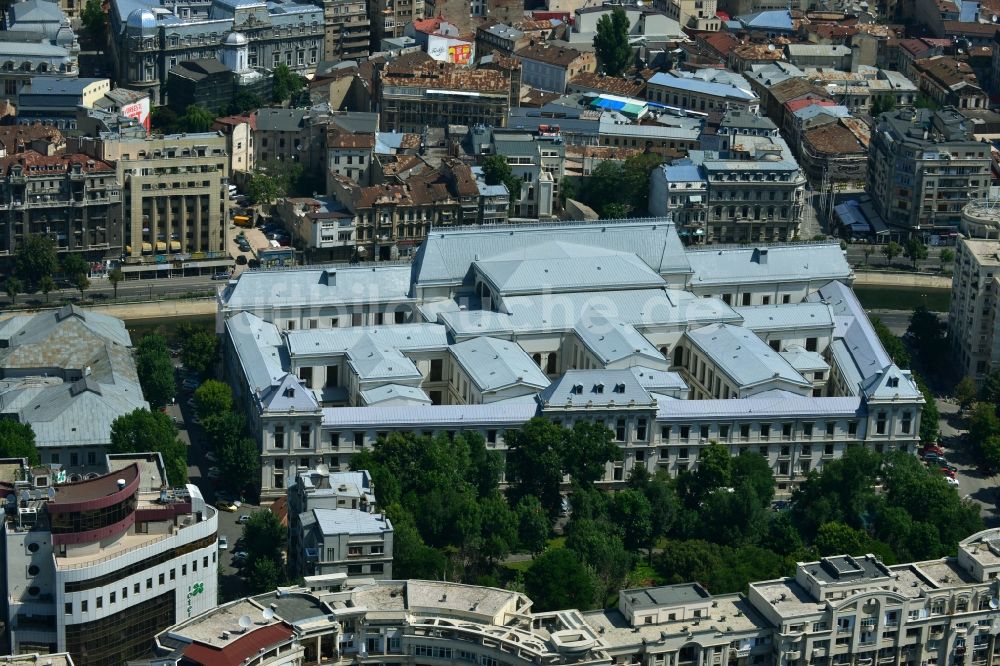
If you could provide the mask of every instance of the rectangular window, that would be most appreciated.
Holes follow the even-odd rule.
[[[616,427],[615,431],[616,441],[623,442],[626,438],[626,423],[625,419],[618,419],[616,423]]]
[[[848,423],[848,436],[857,436],[857,429],[858,425],[857,421],[853,421]]]
[[[886,412],[882,411],[877,413],[876,430],[877,434],[886,434],[887,416]]]
[[[813,437],[813,429],[814,423],[803,423],[803,437]]]
[[[363,448],[364,444],[364,432],[354,432],[354,442],[355,448],[359,449]]]
[[[86,613],[88,612],[88,601],[87,599],[83,599],[82,601],[81,599],[81,612]]]
[[[661,440],[669,440],[671,435],[671,426],[661,426]]]
[[[96,599],[96,608],[100,609],[103,608],[103,596],[97,596]]]
[[[782,426],[782,439],[790,439],[792,432],[792,423],[783,423]]]
[[[64,606],[64,610],[65,614],[72,614],[73,610],[73,603],[71,602],[65,602]]]
[[[826,434],[829,436],[833,436],[835,433],[835,423],[833,422],[827,422],[826,425]]]
[[[282,449],[285,447],[284,434],[284,427],[280,425],[276,425],[274,431],[274,447],[277,448]]]
[[[707,440],[709,436],[709,425],[700,425],[700,439]]]
[[[719,438],[724,440],[729,438],[729,425],[719,425]]]
[[[680,427],[680,439],[689,439],[690,431],[690,426],[684,425]]]
[[[901,422],[901,432],[904,434],[909,434],[911,430],[912,424],[912,412],[906,410],[903,414]]]
[[[109,595],[109,603],[113,604],[116,603],[116,592],[112,591]]]
[[[330,435],[330,444],[331,448],[335,450],[339,448],[340,440],[340,433],[336,432],[332,432]]]
[[[818,339],[814,337],[810,337],[806,339],[806,350],[814,352],[817,351]]]
[[[443,374],[443,360],[439,359],[432,359],[430,366],[430,374],[429,381],[441,381]]]
[[[305,448],[309,448],[311,445],[311,429],[309,425],[303,425],[300,429],[300,447]]]
[[[647,437],[647,420],[644,418],[640,418],[637,423],[636,434],[636,439],[639,441],[646,441]]]
[[[770,424],[761,424],[760,429],[760,438],[764,440],[769,439],[770,433]]]

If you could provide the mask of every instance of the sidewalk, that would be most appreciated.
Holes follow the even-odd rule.
[[[855,271],[855,285],[878,285],[940,289],[951,289],[952,279],[948,277],[918,273],[863,271]]]
[[[198,299],[184,299],[122,304],[103,304],[86,306],[86,310],[98,312],[129,321],[177,317],[197,317],[214,316],[217,311],[217,304],[215,298],[202,298]],[[4,312],[0,313],[0,320],[19,315],[31,315],[46,309],[55,308],[39,308],[32,310],[21,310]]]

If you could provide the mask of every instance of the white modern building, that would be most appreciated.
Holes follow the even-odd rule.
[[[958,544],[957,556],[888,566],[871,555],[854,557],[839,555],[798,563],[793,577],[750,583],[747,594],[712,594],[696,582],[620,591],[617,608],[581,612],[571,608],[537,613],[528,597],[515,591],[434,581],[379,581],[351,586],[343,577],[321,576],[306,579],[304,586],[235,601],[175,626],[158,635],[156,664],[237,664],[248,658],[259,666],[323,664],[412,664],[420,666],[452,662],[474,663],[482,666],[556,664],[580,666],[722,664],[733,666],[775,666],[839,664],[994,664],[998,657],[997,582],[1000,566],[997,545],[1000,533],[996,528],[972,535]],[[244,629],[235,623],[244,614],[250,621]]]
[[[22,468],[18,476],[26,480],[0,484],[0,494],[7,498],[3,538],[3,618],[7,642],[14,652],[69,652],[77,666],[111,666],[147,654],[152,636],[166,627],[214,608],[217,602],[217,511],[205,502],[196,485],[170,489],[160,454],[107,455],[105,474],[74,483],[54,484],[48,470]]]
[[[262,450],[261,485],[264,498],[280,496],[299,469],[321,465],[346,470],[353,454],[395,431],[422,434],[479,432],[491,448],[504,449],[504,433],[537,416],[551,416],[570,426],[577,419],[599,419],[610,427],[624,452],[623,460],[607,466],[603,483],[624,482],[634,465],[675,473],[695,463],[699,449],[713,439],[730,446],[734,454],[751,447],[769,459],[780,495],[789,492],[812,470],[857,443],[881,450],[916,450],[923,398],[908,373],[892,364],[849,286],[852,275],[838,244],[789,244],[754,248],[685,250],[669,219],[436,230],[421,246],[412,265],[313,268],[273,273],[246,272],[219,295],[220,330],[224,332],[227,377],[246,406]]]

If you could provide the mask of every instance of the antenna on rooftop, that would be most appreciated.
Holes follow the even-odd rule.
[[[275,616],[275,612],[270,608],[263,608],[262,615],[265,622],[270,622]]]
[[[56,491],[54,487],[49,487],[47,491],[47,494],[50,500],[55,498],[56,494]]]
[[[330,466],[324,463],[316,465],[316,470],[320,475],[327,476],[330,474]]]
[[[249,628],[253,623],[251,617],[248,615],[243,615],[238,619],[238,624],[241,629],[245,630]]]

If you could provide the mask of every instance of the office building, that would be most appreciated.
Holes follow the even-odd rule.
[[[552,45],[543,42],[529,44],[513,53],[522,62],[522,83],[546,91],[564,93],[570,80],[580,73],[594,73],[597,68],[597,61],[594,53],[561,46]]]
[[[113,317],[68,305],[56,310],[50,310],[33,315],[16,315],[0,322],[0,415],[31,425],[42,462],[48,465],[61,465],[70,470],[70,480],[80,480],[82,475],[100,470],[110,440],[112,423],[117,418],[138,409],[149,409],[143,397],[131,351],[131,339],[122,321]]]
[[[6,507],[3,538],[4,584],[5,635],[14,652],[68,652],[77,666],[115,666],[148,653],[153,635],[177,622],[215,608],[217,597],[217,514],[194,485],[171,489],[159,454],[108,454],[103,473],[78,482],[53,485],[48,471],[23,468],[20,481],[0,484],[3,495],[13,494],[19,499]]]
[[[380,110],[380,129],[385,130],[420,133],[426,126],[439,127],[455,124],[469,126],[479,124],[501,127],[506,126],[508,110],[518,104],[519,94],[512,89],[510,77],[503,71],[488,69],[473,70],[451,64],[434,61],[422,53],[415,57],[405,56],[385,65],[384,70],[376,75],[377,96]]]
[[[116,0],[110,3],[109,17],[110,45],[118,83],[123,86],[148,93],[153,103],[158,105],[164,102],[168,72],[183,61],[220,57],[225,50],[231,33],[238,32],[247,40],[247,67],[271,70],[281,64],[303,75],[313,73],[322,55],[325,40],[324,9],[314,4],[301,4],[292,0],[242,2],[234,0],[217,0],[206,2],[173,3],[167,6],[142,0]]]
[[[103,134],[95,138],[86,137],[79,139],[80,149],[95,158],[116,164],[118,181],[122,184],[121,226],[125,273],[143,274],[174,269],[187,273],[211,272],[230,265],[226,242],[229,201],[228,184],[230,163],[226,152],[227,138],[217,131],[133,138],[115,134]],[[172,256],[178,265],[159,258]]]
[[[935,236],[949,238],[958,231],[963,207],[970,201],[983,200],[987,197],[991,179],[990,145],[976,141],[972,134],[972,124],[952,107],[934,111],[927,109],[900,109],[880,115],[873,129],[869,150],[868,174],[869,192],[878,212],[891,226],[894,237],[906,237],[916,233],[925,243]]]
[[[473,127],[470,132],[473,153],[478,156],[495,155],[505,156],[514,176],[521,181],[520,195],[514,200],[511,217],[547,219],[554,217],[558,210],[559,202],[559,189],[565,175],[565,146],[561,137],[558,125],[549,125],[535,131],[491,128],[482,126]]]
[[[676,474],[694,464],[700,447],[715,439],[736,452],[750,446],[768,457],[780,496],[790,492],[807,474],[855,443],[879,450],[917,450],[922,397],[909,373],[893,366],[851,290],[840,281],[852,278],[837,244],[789,245],[686,251],[670,221],[654,220],[434,230],[418,249],[412,266],[336,267],[285,272],[278,281],[248,273],[220,294],[220,329],[224,331],[227,377],[249,414],[262,451],[261,484],[264,498],[275,497],[294,470],[319,464],[344,469],[353,454],[391,432],[479,432],[490,446],[503,450],[503,433],[540,414],[563,421],[598,418],[610,426],[624,454],[621,461],[607,465],[602,483],[622,483],[636,465]],[[749,352],[732,360],[732,344]]]
[[[364,0],[324,0],[321,4],[323,8],[325,29],[323,48],[323,61],[351,60],[360,60],[369,55],[371,34],[371,23]]]

